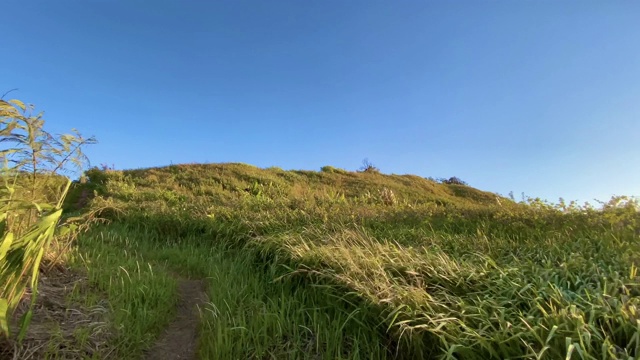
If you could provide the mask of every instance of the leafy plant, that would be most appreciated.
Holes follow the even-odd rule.
[[[0,100],[0,142],[3,146],[0,150],[0,160],[4,163],[0,176],[4,185],[0,188],[0,285],[0,330],[4,335],[9,336],[9,317],[20,302],[28,288],[31,293],[31,306],[21,319],[19,339],[23,337],[32,315],[32,309],[37,293],[37,285],[40,266],[46,251],[56,235],[66,236],[78,227],[73,223],[63,226],[58,226],[62,215],[62,206],[72,181],[66,176],[76,170],[80,170],[88,161],[82,150],[83,146],[97,142],[93,137],[84,138],[74,129],[73,134],[53,135],[45,130],[42,114],[32,115],[34,107],[17,100]]]

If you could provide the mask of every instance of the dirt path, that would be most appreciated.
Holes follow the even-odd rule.
[[[180,298],[178,305],[177,314],[175,318],[168,326],[155,344],[146,354],[145,359],[154,360],[173,360],[196,359],[198,327],[200,320],[198,309],[202,307],[207,300],[205,289],[204,282],[200,280],[193,280],[179,279],[178,289]]]

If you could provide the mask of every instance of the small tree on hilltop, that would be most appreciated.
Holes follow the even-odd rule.
[[[369,160],[365,158],[362,163],[362,165],[360,169],[359,170],[360,172],[369,173],[378,173],[380,172],[379,168],[378,168],[372,164]]]

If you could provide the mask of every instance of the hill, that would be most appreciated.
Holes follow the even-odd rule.
[[[568,204],[553,206],[535,199],[522,204],[468,186],[440,184],[417,176],[344,171],[326,166],[321,172],[262,169],[243,164],[193,164],[123,171],[87,171],[88,181],[75,187],[75,202],[92,190],[112,200],[123,212],[111,214],[115,222],[103,230],[111,233],[108,241],[89,236],[80,242],[93,251],[98,244],[138,263],[144,261],[208,281],[209,305],[202,314],[199,354],[205,358],[442,358],[472,359],[533,358],[614,358],[638,356],[640,329],[637,309],[640,291],[636,269],[640,243],[637,232],[640,216],[630,204],[606,207],[602,210]],[[234,338],[234,329],[245,329]],[[232,260],[234,266],[219,265]]]
[[[165,167],[133,170],[111,173],[117,174],[148,196],[162,192],[170,192],[190,198],[203,196],[213,203],[222,203],[246,195],[261,196],[280,201],[285,199],[326,198],[336,194],[351,200],[373,197],[384,189],[388,189],[402,202],[409,204],[437,203],[442,204],[466,204],[491,205],[496,204],[496,195],[461,185],[446,185],[413,175],[386,175],[375,172],[352,172],[325,166],[321,172],[299,170],[287,171],[277,168],[261,169],[247,164],[229,163],[227,164],[197,164],[175,165]]]

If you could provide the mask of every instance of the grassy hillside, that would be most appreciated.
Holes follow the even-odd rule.
[[[380,199],[378,191],[387,189],[393,192],[401,203],[409,205],[432,203],[444,204],[448,203],[489,205],[496,203],[496,195],[460,185],[444,185],[413,175],[384,175],[376,173],[352,172],[325,166],[326,171],[287,171],[277,168],[261,169],[248,164],[206,164],[175,165],[167,167],[111,172],[111,178],[120,176],[122,181],[136,187],[140,196],[135,200],[173,200],[178,201],[196,198],[204,198],[203,203],[224,205],[246,195],[250,195],[275,201],[320,199],[337,200],[341,197],[358,202],[373,202]],[[169,198],[171,193],[177,198]]]
[[[97,231],[109,232],[115,240],[108,241],[96,232],[79,242],[84,255],[96,261],[89,270],[97,287],[113,283],[115,275],[99,264],[106,259],[95,252],[96,243],[109,248],[123,260],[129,258],[156,265],[158,270],[209,279],[210,304],[202,313],[200,355],[206,358],[457,358],[462,359],[517,358],[630,358],[640,356],[639,288],[637,272],[640,250],[638,213],[632,203],[608,204],[604,211],[572,204],[553,206],[537,200],[519,203],[463,185],[445,185],[415,176],[349,172],[325,166],[322,171],[284,171],[277,168],[261,169],[245,164],[214,164],[210,165],[182,165],[126,171],[88,171],[88,182],[77,186],[68,206],[79,204],[93,191],[112,198],[124,212],[111,214],[116,223]],[[144,311],[163,311],[163,302],[136,294],[130,300],[113,293],[110,301],[132,302],[146,299]],[[151,340],[132,342],[130,355],[142,350]],[[166,298],[170,304],[176,285],[166,285]],[[164,320],[158,319],[149,329],[160,329]]]

